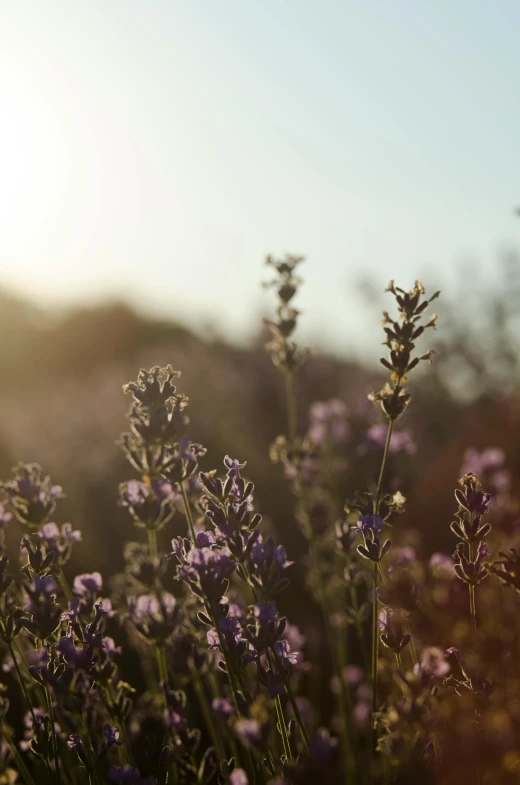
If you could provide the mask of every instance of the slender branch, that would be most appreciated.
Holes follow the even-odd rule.
[[[13,755],[14,760],[18,768],[19,772],[23,777],[25,785],[36,785],[35,781],[28,769],[21,755],[15,742],[13,742],[10,731],[7,730],[4,724],[1,729],[3,737],[4,737]]]
[[[283,670],[283,666],[277,653],[274,647],[271,650],[275,659],[279,672],[281,676],[297,723],[304,742],[308,750],[309,746],[309,736],[299,710],[293,693],[288,680],[287,676]]]
[[[12,642],[8,642],[8,646],[15,668],[19,682],[27,704],[29,710],[31,714],[35,729],[38,724],[32,703],[29,697],[26,686],[21,673]]]
[[[225,749],[213,719],[205,691],[204,684],[192,658],[190,658],[189,665],[195,690],[198,698],[207,728],[220,760],[224,760],[226,756]]]
[[[47,687],[45,687],[45,693],[48,710],[50,719],[52,743],[55,763],[55,774],[57,785],[60,785],[61,781],[61,777],[58,745],[55,724],[54,712],[50,693]]]
[[[296,439],[297,432],[296,427],[296,398],[294,392],[294,375],[292,371],[285,371],[286,389],[287,410],[288,428],[289,446],[293,449]]]
[[[184,508],[190,531],[190,533],[194,543],[194,545],[198,547],[193,517],[191,509],[184,485],[182,481],[179,484],[180,486],[183,500]]]
[[[154,561],[158,555],[157,546],[157,534],[156,529],[152,528],[147,528],[148,536],[148,541],[150,556]]]
[[[374,514],[378,514],[379,510],[380,500],[386,468],[388,460],[392,434],[394,425],[394,421],[389,419],[387,434],[383,456],[380,471],[374,502]]]

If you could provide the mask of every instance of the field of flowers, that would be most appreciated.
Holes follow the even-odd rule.
[[[0,783],[254,785],[467,783],[509,785],[520,781],[520,519],[513,475],[520,456],[515,434],[520,412],[515,398],[517,358],[507,339],[503,312],[478,348],[457,325],[458,307],[448,310],[445,335],[440,294],[427,292],[418,280],[409,292],[390,282],[382,324],[382,373],[307,352],[295,339],[301,257],[267,258],[275,300],[267,344],[232,352],[220,341],[205,342],[160,323],[142,325],[130,311],[107,312],[102,335],[77,347],[86,325],[60,333],[23,321],[35,354],[0,386],[2,467],[0,518],[0,629],[2,657]],[[437,318],[434,307],[439,306],[439,362],[431,349]],[[130,404],[126,429],[122,415],[122,383]],[[471,367],[474,396],[465,390]],[[10,337],[23,345],[22,327]]]

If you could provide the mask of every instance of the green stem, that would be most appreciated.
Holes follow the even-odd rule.
[[[12,643],[13,642],[8,642],[8,647],[14,664],[18,679],[28,707],[31,714],[34,725],[34,728],[36,728],[37,724],[36,716],[23,679],[16,656]]]
[[[283,710],[279,694],[275,698],[275,705],[279,729],[281,735],[284,751],[288,761],[292,759],[291,752]],[[272,673],[273,670],[270,653],[268,650],[267,655],[267,660]]]
[[[148,536],[148,541],[150,557],[154,560],[157,559],[158,554],[157,547],[157,534],[156,529],[152,528],[147,528]]]
[[[296,398],[294,392],[294,375],[292,371],[285,371],[286,389],[287,411],[288,429],[289,447],[293,449],[296,439],[297,432],[296,427]]]
[[[165,662],[164,648],[158,644],[157,644],[155,648],[156,652],[156,656],[160,681],[167,684],[168,682],[168,677],[166,661]]]
[[[44,758],[44,759],[48,774],[50,783],[54,782],[54,774],[48,758],[48,757]]]
[[[377,710],[377,669],[379,638],[377,632],[378,610],[377,589],[378,573],[382,571],[378,563],[375,562],[373,576],[373,602],[372,625],[372,718]],[[389,453],[394,421],[390,419],[388,425],[386,440],[373,506],[373,513],[378,515],[382,491]],[[375,730],[372,723],[372,753],[375,749]]]
[[[198,547],[195,529],[194,522],[191,509],[184,485],[182,481],[179,484],[180,486],[183,500],[184,508],[190,531],[190,533],[194,543],[194,545]]]
[[[287,760],[291,760],[292,757],[291,752],[283,710],[281,703],[280,696],[276,694],[275,699],[275,704],[278,722],[279,731],[282,737],[283,748]]]
[[[2,733],[13,755],[14,760],[19,771],[23,778],[25,785],[36,785],[35,781],[28,769],[16,745],[12,740],[10,733],[3,726]]]
[[[274,647],[271,650],[275,659],[279,672],[281,676],[297,723],[304,742],[307,749],[309,748],[309,736],[299,710],[287,677],[283,669],[283,666],[277,653]]]
[[[364,664],[365,670],[368,670],[368,657],[366,643],[366,637],[363,633],[362,625],[359,616],[359,603],[356,586],[351,583],[350,590],[350,600],[356,616],[355,626]]]
[[[117,715],[116,704],[113,696],[110,681],[107,685],[108,699],[107,704],[114,723],[119,729],[123,738],[124,745],[120,748],[123,752],[123,757],[127,763],[134,767],[136,766],[135,760],[131,748],[127,730],[125,723],[124,718]]]
[[[378,564],[374,562],[373,581],[373,594],[372,601],[373,605],[372,620],[372,654],[371,671],[372,693],[372,715],[377,709],[377,672],[378,650],[379,639],[377,626],[378,618],[377,579],[378,581]]]
[[[469,586],[470,614],[473,634],[476,634],[477,630],[476,610],[475,593],[475,586],[471,583]],[[473,552],[474,550],[472,541],[469,544],[469,558],[471,562],[473,559]],[[472,515],[472,523],[473,521],[473,513]]]
[[[58,574],[58,582],[67,603],[70,604],[72,597],[72,593],[70,589],[67,581],[63,572],[62,566],[61,568],[60,566]]]
[[[58,745],[55,724],[54,712],[52,702],[51,696],[47,687],[45,687],[45,693],[48,710],[50,718],[53,751],[55,762],[55,772],[57,785],[60,785],[61,781],[61,777]]]
[[[207,698],[203,682],[192,658],[190,658],[189,665],[193,683],[204,718],[206,726],[218,755],[219,760],[224,760],[226,756],[225,750],[213,719]]]
[[[476,613],[475,594],[475,586],[470,584],[469,588],[470,606],[470,610],[472,626],[473,633],[476,633],[477,629]]]
[[[384,451],[376,491],[376,495],[374,501],[374,514],[378,514],[383,483],[389,454],[390,446],[394,423],[394,421],[390,419],[388,427]]]

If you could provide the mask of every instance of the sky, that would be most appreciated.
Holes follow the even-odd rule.
[[[268,273],[261,263],[266,254],[303,253],[305,284],[297,301],[308,336],[340,352],[364,343],[370,306],[360,295],[356,283],[363,277],[382,290],[391,277],[408,288],[419,275],[427,286],[449,286],[459,264],[474,259],[491,274],[499,253],[520,243],[520,221],[512,211],[520,202],[520,47],[520,4],[514,0],[437,0],[359,0],[74,0],[0,0],[0,284],[51,307],[123,297],[144,311],[186,322],[200,331],[210,326],[233,341],[247,341],[273,303],[258,284]]]

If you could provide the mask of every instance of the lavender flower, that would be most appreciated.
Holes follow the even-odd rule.
[[[63,492],[60,486],[52,485],[49,477],[42,474],[42,469],[39,464],[20,464],[14,469],[15,479],[2,485],[7,494],[11,508],[20,522],[34,528],[38,528],[47,521],[55,509],[57,501],[63,497]]]

